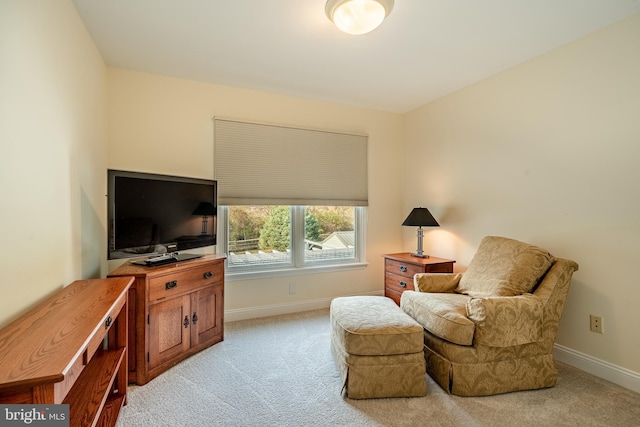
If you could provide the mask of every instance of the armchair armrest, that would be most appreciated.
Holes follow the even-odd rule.
[[[532,294],[524,294],[517,296],[477,298],[471,298],[466,304],[467,317],[476,324],[474,341],[487,346],[502,347],[515,346],[540,341],[544,338],[542,332],[544,301]]]
[[[417,292],[440,293],[452,293],[457,286],[462,276],[462,273],[418,273],[414,275],[414,287]]]

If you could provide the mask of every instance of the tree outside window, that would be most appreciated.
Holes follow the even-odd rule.
[[[228,243],[229,267],[236,267],[258,265],[302,264],[335,260],[355,260],[355,207],[329,206],[228,206]],[[298,237],[294,224],[297,217],[304,220],[304,234]],[[304,257],[300,260],[295,260],[292,255],[299,248]]]

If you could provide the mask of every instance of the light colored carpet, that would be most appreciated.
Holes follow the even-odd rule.
[[[477,398],[449,396],[429,376],[427,397],[359,400],[347,399],[340,394],[341,382],[330,351],[329,322],[328,309],[288,315],[227,323],[224,341],[189,358],[144,386],[130,386],[128,403],[120,415],[119,426],[431,426],[640,426],[640,395],[564,364],[558,363],[560,374],[558,383],[554,388]]]

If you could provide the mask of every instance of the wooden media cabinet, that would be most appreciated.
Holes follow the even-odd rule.
[[[125,277],[132,276],[136,279],[129,291],[129,381],[141,385],[145,384],[179,362],[201,350],[223,340],[224,332],[224,262],[227,256],[223,254],[213,254],[191,260],[176,262],[159,266],[144,266],[127,262],[109,273],[109,277]]]

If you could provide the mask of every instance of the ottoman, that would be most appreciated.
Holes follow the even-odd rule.
[[[331,334],[332,352],[343,382],[342,391],[346,392],[347,397],[355,399],[371,398],[425,396],[427,391],[425,360],[423,350],[423,328],[390,299],[382,296],[354,296],[334,298],[330,306]]]

